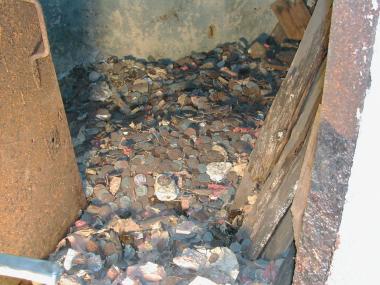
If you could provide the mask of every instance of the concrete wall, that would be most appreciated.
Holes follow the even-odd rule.
[[[192,51],[203,51],[211,49],[221,42],[234,41],[243,36],[250,41],[254,39],[262,32],[271,32],[277,22],[269,7],[273,0],[40,0],[44,10],[54,59],[58,74],[62,74],[77,64],[83,62],[93,61],[98,57],[113,55],[122,56],[130,54],[140,57],[146,57],[150,55],[156,58],[170,58],[175,59],[188,54]]]

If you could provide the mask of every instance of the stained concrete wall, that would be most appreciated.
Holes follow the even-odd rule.
[[[69,70],[78,63],[87,62],[110,55],[122,56],[131,54],[140,57],[170,58],[175,59],[183,56],[193,51],[203,51],[211,49],[219,43],[238,40],[241,36],[250,41],[263,32],[271,32],[277,22],[269,7],[273,0],[40,0],[44,10],[54,59],[59,76]]]

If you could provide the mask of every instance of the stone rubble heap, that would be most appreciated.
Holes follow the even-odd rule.
[[[268,42],[264,44],[256,43],[250,48],[242,41],[222,45],[207,53],[194,53],[177,61],[165,60],[139,60],[132,57],[119,58],[113,57],[92,66],[78,67],[60,81],[85,192],[90,203],[50,257],[65,269],[59,284],[65,285],[84,284],[124,285],[135,284],[272,284],[283,259],[248,261],[243,254],[252,241],[240,238],[236,233],[241,221],[241,215],[228,210],[244,171],[267,112],[296,50],[296,45],[279,46]],[[249,197],[249,204],[256,202],[254,195]]]

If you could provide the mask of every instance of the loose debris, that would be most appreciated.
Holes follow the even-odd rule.
[[[247,260],[244,253],[251,241],[234,236],[240,224],[239,213],[230,213],[228,209],[243,174],[266,114],[289,65],[279,59],[283,53],[294,54],[297,46],[283,48],[272,43],[249,48],[241,41],[220,46],[207,53],[196,53],[174,62],[169,60],[147,61],[128,57],[121,59],[113,57],[92,66],[77,68],[61,82],[75,148],[89,205],[50,258],[61,264],[65,270],[60,284],[254,284],[271,284],[283,259],[272,261],[259,260],[254,262]],[[249,203],[256,202],[253,195]]]

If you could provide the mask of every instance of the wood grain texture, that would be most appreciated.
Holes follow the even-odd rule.
[[[320,106],[319,106],[312,128],[309,143],[307,147],[305,158],[300,174],[299,185],[292,203],[291,208],[293,227],[294,238],[296,247],[298,247],[301,233],[302,229],[302,222],[305,209],[307,204],[307,200],[311,185],[311,178],[312,170],[317,142],[317,138],[320,122]]]
[[[302,0],[297,0],[292,3],[288,1],[284,0],[278,0],[271,5],[272,11],[276,16],[288,39],[301,40],[303,36],[310,18],[310,13],[307,7]]]
[[[274,232],[279,223],[291,204],[295,193],[299,186],[299,180],[302,168],[304,164],[308,143],[304,143],[310,141],[311,126],[314,120],[316,112],[321,100],[323,77],[325,65],[323,64],[315,83],[311,89],[296,125],[292,131],[291,136],[273,170],[268,178],[265,182],[256,203],[250,212],[247,213],[243,224],[241,230],[242,235],[247,236],[253,241],[251,250],[249,256],[253,259],[257,258],[263,250]]]
[[[256,146],[250,157],[250,161],[242,181],[237,191],[232,208],[237,209],[241,208],[246,202],[247,195],[257,187],[262,185],[266,180],[280,156],[289,139],[292,130],[298,118],[306,96],[309,91],[313,81],[327,53],[328,40],[331,17],[331,0],[320,0],[310,21],[304,38],[299,48],[287,75],[279,90],[267,117],[260,136],[257,141]]]
[[[291,205],[295,194],[304,184],[301,183],[301,179],[307,165],[312,165],[313,159],[313,148],[311,145],[316,142],[317,131],[313,126],[318,108],[321,102],[326,62],[324,61],[321,65],[313,84],[308,94],[302,107],[300,107],[300,115],[297,119],[294,127],[288,140],[270,174],[263,185],[258,197],[257,202],[247,214],[240,231],[241,235],[247,237],[252,241],[252,245],[248,254],[250,258],[254,259],[258,258],[265,248]],[[282,229],[283,232],[288,232],[292,229]],[[288,227],[292,227],[292,223],[288,223]],[[307,175],[302,178],[307,179]]]

